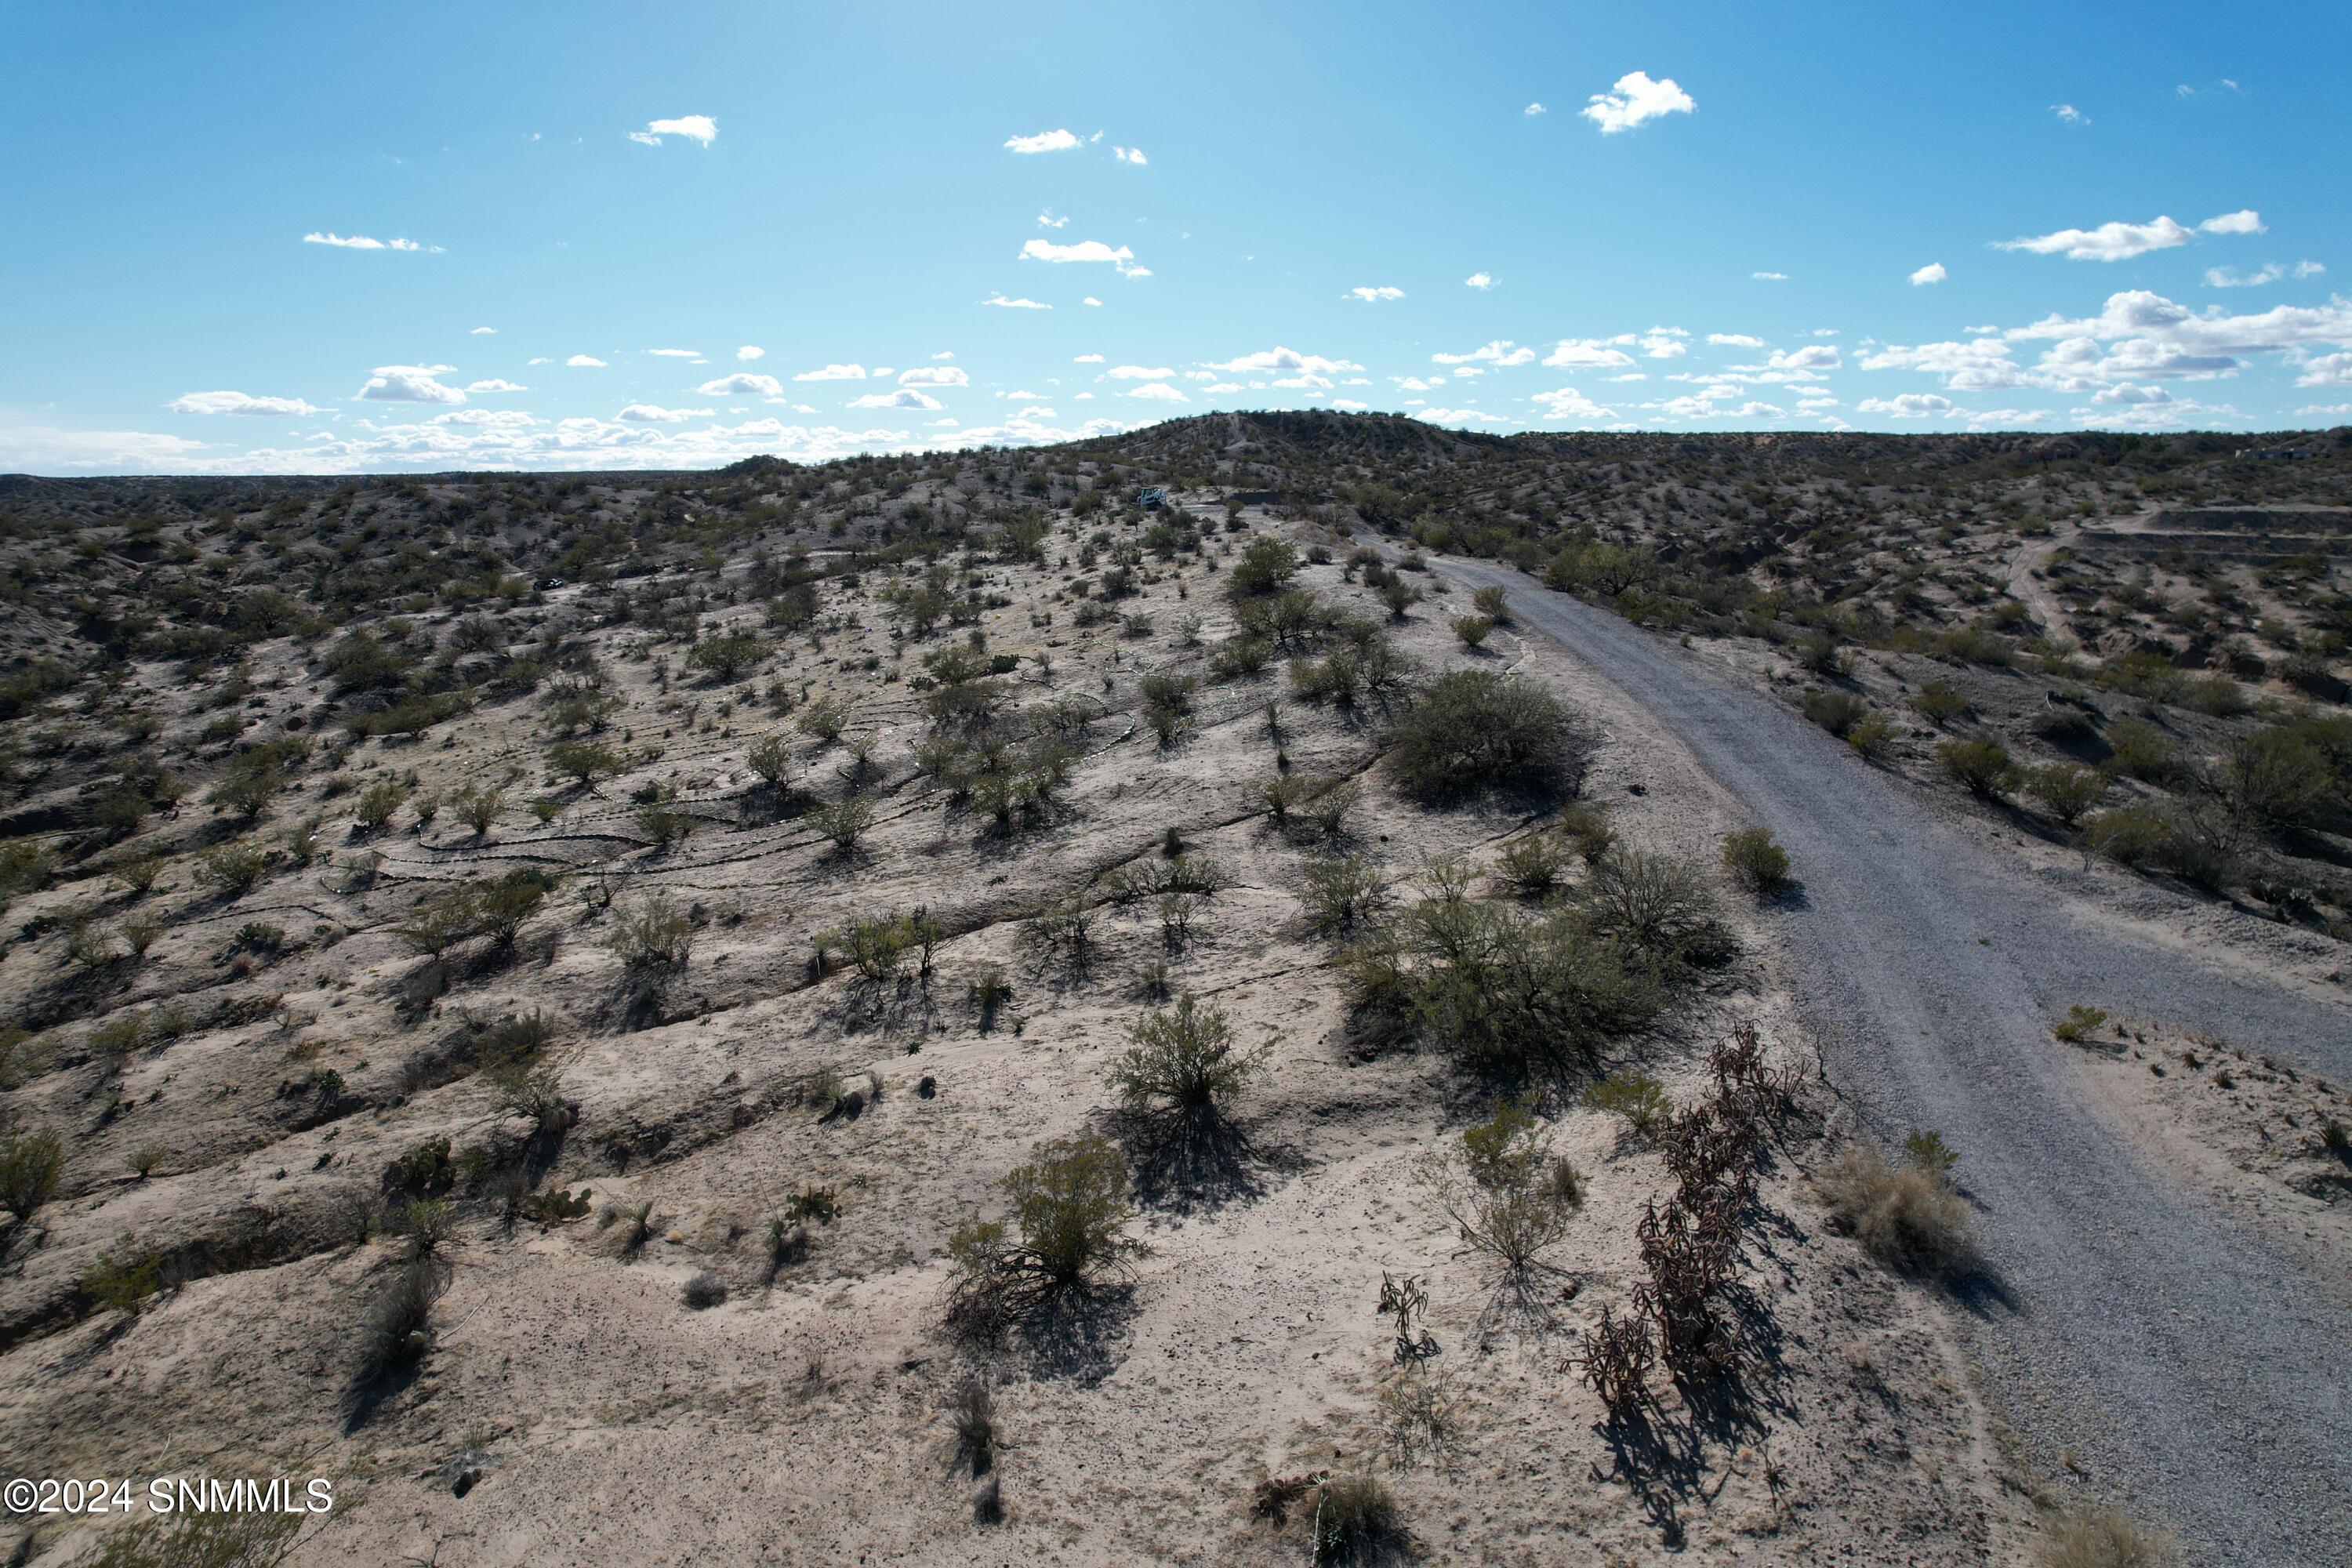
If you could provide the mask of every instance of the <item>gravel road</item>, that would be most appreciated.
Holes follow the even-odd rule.
[[[1972,1296],[1960,1313],[2000,1414],[2047,1460],[2071,1448],[2095,1490],[2178,1528],[2200,1563],[2342,1564],[2352,1558],[2352,1316],[2288,1263],[2113,1139],[2092,1112],[2048,1026],[2074,1000],[2217,1032],[2336,1079],[2352,1079],[2352,1008],[2308,999],[2119,931],[2024,865],[1946,821],[1911,786],[1871,768],[1819,729],[1717,676],[1660,637],[1493,563],[1447,560],[1437,569],[1470,586],[1504,584],[1521,625],[1555,638],[1654,715],[1788,847],[1803,891],[1783,921],[1803,1008],[1823,1040],[1831,1070],[1884,1138],[1935,1128],[1955,1145],[1999,1286]]]

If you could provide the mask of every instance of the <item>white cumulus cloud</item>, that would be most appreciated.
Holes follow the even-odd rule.
[[[1397,300],[1405,297],[1402,289],[1392,286],[1360,286],[1350,289],[1343,298],[1350,297],[1367,302],[1374,302]]]
[[[964,370],[956,365],[933,365],[910,368],[899,374],[898,384],[903,386],[920,385],[940,387],[969,385],[970,377]]]
[[[983,305],[1002,308],[1029,310],[1052,310],[1052,305],[1023,297],[1008,298],[1000,291],[980,302]],[[1089,298],[1085,302],[1088,304],[1099,304],[1098,300]]]
[[[1587,108],[1579,112],[1597,124],[1604,134],[1619,133],[1669,113],[1694,111],[1696,101],[1671,78],[1653,80],[1644,71],[1635,70],[1619,78],[1611,92],[1592,94]]]
[[[1234,374],[1252,374],[1280,371],[1319,374],[1362,371],[1363,365],[1342,359],[1335,360],[1278,347],[1246,354],[1227,362],[1203,362],[1209,368]]]
[[[705,115],[689,115],[672,119],[656,119],[649,121],[644,130],[625,132],[627,139],[642,144],[656,146],[661,145],[665,137],[674,135],[691,140],[707,148],[715,141],[718,130],[714,118]]]
[[[764,357],[766,350],[757,345],[743,345],[735,350],[735,357],[740,362],[747,362],[755,361]]]
[[[1106,374],[1112,379],[1144,381],[1163,380],[1171,377],[1176,373],[1169,367],[1146,367],[1130,364],[1122,364],[1113,368]]]
[[[624,422],[646,424],[674,424],[696,417],[709,416],[713,411],[709,409],[667,408],[641,403],[634,403],[625,406],[617,414],[616,418]]]
[[[475,395],[490,394],[519,393],[530,390],[524,386],[501,378],[488,378],[469,383],[464,390]]]
[[[270,416],[310,416],[325,411],[300,399],[262,395],[252,395],[237,391],[226,390],[188,393],[175,399],[168,405],[173,411],[185,414]]]
[[[868,373],[863,365],[855,363],[829,363],[821,369],[799,373],[792,378],[797,382],[866,379]]]
[[[718,397],[757,395],[772,397],[782,395],[782,384],[777,378],[764,374],[740,372],[705,382],[696,388],[698,395]]]
[[[2061,254],[2071,259],[2112,262],[2188,244],[2197,233],[2232,235],[2264,232],[2257,212],[2247,209],[2206,219],[2193,230],[2163,215],[2146,224],[2109,222],[2090,229],[2074,228],[1999,243],[1997,248],[2026,251],[2036,254]]]
[[[585,353],[574,353],[563,362],[568,367],[580,368],[605,368],[606,362]]]
[[[1896,418],[1923,418],[1948,413],[1956,407],[1951,400],[1938,394],[1903,394],[1892,399],[1866,398],[1856,405],[1857,411],[1865,414],[1876,414]]]
[[[453,368],[446,365],[418,366],[392,365],[376,367],[357,395],[365,401],[462,404],[467,396],[463,391],[435,379]]]
[[[1118,161],[1142,166],[1149,163],[1145,155],[1139,149],[1121,146],[1114,146],[1114,154]]]
[[[1915,287],[1933,284],[1945,280],[1948,274],[1944,265],[1938,261],[1918,268],[1908,275],[1908,280]]]
[[[1562,340],[1542,362],[1549,368],[1608,368],[1632,365],[1633,362],[1631,356],[1600,340]],[[1618,341],[1630,342],[1629,338]]]
[[[341,248],[362,250],[383,250],[440,254],[445,247],[403,237],[396,237],[387,241],[363,236],[344,236],[330,231],[310,231],[302,236],[304,243]]]
[[[1464,353],[1433,353],[1431,357],[1433,363],[1452,365],[1489,364],[1499,366],[1516,366],[1530,363],[1537,357],[1533,349],[1517,346],[1508,340],[1497,340]]]
[[[1179,403],[1186,403],[1190,401],[1185,394],[1174,386],[1164,382],[1151,382],[1129,390],[1124,395],[1132,398]]]
[[[1030,154],[1076,148],[1080,143],[1078,138],[1066,129],[1057,129],[1032,135],[1015,135],[1007,139],[1002,145],[1017,153]]]
[[[1465,287],[1484,291],[1491,289],[1496,286],[1497,280],[1484,270],[1473,274],[1464,281]]]
[[[944,405],[927,395],[910,388],[902,388],[891,393],[870,393],[852,400],[846,406],[860,409],[876,409],[885,408],[940,411]]]

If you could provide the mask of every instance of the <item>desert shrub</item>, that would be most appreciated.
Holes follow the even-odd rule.
[[[833,843],[837,853],[847,854],[871,824],[874,813],[871,805],[861,796],[849,795],[817,806],[810,815],[810,819],[820,833]]]
[[[1192,712],[1192,696],[1195,683],[1192,679],[1157,671],[1143,678],[1139,687],[1146,719],[1163,745],[1170,743],[1182,731]]]
[[[1809,692],[1803,700],[1803,710],[1808,719],[1841,739],[1846,738],[1853,727],[1871,712],[1869,704],[1857,695],[1837,690]]]
[[[469,786],[454,797],[450,804],[454,814],[472,830],[477,837],[486,837],[503,807],[504,800],[502,793],[493,788]]]
[[[362,829],[373,831],[381,829],[388,823],[405,797],[406,792],[397,781],[390,778],[377,778],[360,792],[353,804],[353,819]]]
[[[63,1167],[63,1142],[52,1129],[37,1129],[0,1137],[0,1208],[5,1208],[20,1226],[29,1221],[55,1193]]]
[[[1547,689],[1522,678],[1468,669],[1440,676],[1396,721],[1391,736],[1391,767],[1406,793],[1431,801],[1458,798],[1485,789],[1573,794],[1580,786],[1594,744],[1590,731]]]
[[[1735,831],[1724,837],[1721,856],[1723,867],[1735,881],[1759,898],[1769,898],[1785,889],[1790,881],[1790,861],[1785,848],[1778,845],[1769,828],[1758,826]]]
[[[1545,894],[1558,885],[1566,871],[1569,852],[1559,835],[1539,828],[1507,841],[1497,855],[1497,869],[1506,883],[1517,892],[1531,896]]]
[[[2124,718],[2110,725],[2107,735],[2110,752],[2107,764],[2114,772],[2144,782],[2162,784],[2177,779],[2183,771],[2176,746],[2163,730],[2143,719]]]
[[[420,1257],[438,1252],[454,1231],[455,1209],[447,1200],[439,1198],[418,1198],[400,1206],[394,1218],[394,1226],[408,1242],[412,1257]]]
[[[969,1467],[973,1477],[986,1476],[993,1468],[998,1444],[997,1416],[992,1384],[983,1375],[969,1374],[959,1383],[947,1405],[950,1463]]]
[[[982,1323],[1018,1314],[1062,1289],[1087,1283],[1115,1265],[1128,1247],[1123,1233],[1133,1214],[1126,1162],[1114,1145],[1098,1135],[1090,1134],[1039,1143],[1031,1160],[1011,1171],[1000,1184],[1010,1203],[1006,1218],[991,1221],[971,1214],[952,1232],[947,1247],[955,1275],[950,1303],[951,1315]]]
[[[683,841],[702,826],[699,817],[664,800],[656,800],[641,805],[633,815],[634,825],[654,846],[664,847]]]
[[[1847,1151],[1821,1173],[1815,1185],[1837,1228],[1854,1237],[1868,1252],[1900,1270],[1928,1277],[1947,1276],[1966,1270],[1974,1258],[1970,1210],[1942,1172],[1910,1163],[1892,1165],[1874,1149],[1864,1144]]]
[[[1478,588],[1473,594],[1473,605],[1477,612],[1498,624],[1509,624],[1507,590],[1502,585],[1490,585]]]
[[[1405,1538],[1393,1496],[1377,1477],[1368,1473],[1331,1478],[1318,1485],[1315,1508],[1310,1517],[1310,1549],[1315,1564],[1353,1565],[1377,1563],[1401,1547]]]
[[[2077,1003],[2070,1005],[2067,1014],[2053,1029],[2053,1036],[2063,1041],[2076,1043],[2087,1040],[2108,1021],[2109,1015],[2104,1010],[2085,1004]]]
[[[1226,593],[1235,600],[1276,595],[1286,587],[1298,569],[1297,555],[1287,542],[1273,534],[1259,534],[1243,550],[1227,576]]]
[[[729,1287],[715,1275],[706,1270],[698,1272],[688,1280],[682,1289],[681,1298],[684,1305],[690,1310],[702,1310],[723,1304],[729,1295]]]
[[[2178,1561],[2173,1539],[2168,1533],[2146,1529],[2122,1513],[2106,1508],[2068,1513],[2051,1526],[2039,1546],[2036,1560],[2042,1568],[2163,1568]]]
[[[406,917],[394,929],[401,940],[420,954],[438,959],[448,948],[473,933],[478,915],[477,899],[473,888],[462,884],[440,889],[420,897]]]
[[[1277,824],[1286,823],[1294,809],[1304,801],[1310,789],[1310,781],[1305,774],[1279,772],[1259,786],[1258,795],[1270,818]]]
[[[620,752],[606,743],[592,741],[562,741],[550,747],[548,756],[551,766],[560,774],[570,778],[583,788],[593,786],[596,779],[620,772],[626,762]]]
[[[757,667],[772,651],[768,644],[753,632],[740,629],[712,634],[698,640],[688,654],[688,664],[709,672],[720,683],[731,683]]]
[[[1059,950],[1075,958],[1093,943],[1094,910],[1082,889],[1075,889],[1045,901],[1024,922],[1025,932],[1039,947]]]
[[[1967,700],[1950,681],[1938,679],[1925,683],[1912,700],[1912,707],[1924,717],[1940,727],[1968,712],[1970,705]]]
[[[2167,812],[2153,805],[2133,805],[2105,811],[2093,817],[2085,824],[2084,844],[2087,850],[2126,866],[2137,866],[2158,856],[2167,841]]]
[[[1464,646],[1474,649],[1481,646],[1495,629],[1496,624],[1493,617],[1482,614],[1453,618],[1451,627],[1455,637]]]
[[[205,851],[197,857],[193,874],[198,884],[215,889],[226,897],[242,896],[259,882],[269,868],[270,856],[257,847],[240,844],[224,844]]]
[[[120,1071],[126,1061],[145,1041],[150,1031],[147,1016],[124,1010],[92,1026],[87,1040],[89,1056],[111,1071]]]
[[[357,1381],[362,1386],[380,1383],[418,1364],[432,1347],[431,1315],[448,1280],[448,1267],[438,1258],[417,1256],[386,1276],[366,1314],[358,1360]]]
[[[838,741],[846,727],[849,712],[847,703],[837,697],[826,696],[813,700],[803,706],[794,719],[794,725],[801,732],[829,745]]]
[[[2236,740],[2225,752],[2221,778],[2228,801],[2237,810],[2278,828],[2308,826],[2343,801],[2343,791],[2335,777],[2326,754],[2302,736],[2287,729],[2266,729]]]
[[[1303,814],[1313,827],[1328,837],[1339,837],[1345,832],[1348,818],[1361,800],[1361,786],[1353,779],[1325,779],[1310,780],[1311,786],[1303,806]]]
[[[523,926],[555,886],[554,877],[533,867],[512,869],[494,880],[474,885],[473,931],[489,937],[495,948],[502,951],[513,946]]]
[[[1898,733],[1895,724],[1882,715],[1873,711],[1853,725],[1844,737],[1850,748],[1871,762],[1882,762],[1891,754]]]
[[[1320,934],[1329,934],[1367,924],[1388,906],[1389,886],[1369,856],[1360,855],[1318,857],[1309,862],[1301,881],[1301,897],[1310,926]]]
[[[2249,705],[2243,688],[2228,675],[2216,672],[2190,678],[2181,687],[2178,699],[2180,704],[2200,713],[2221,718],[2235,717],[2247,711]]]
[[[1614,850],[1598,862],[1577,897],[1596,931],[1622,942],[1638,954],[1654,963],[1669,963],[1706,959],[1720,952],[1727,939],[1701,879],[1689,865],[1667,857],[1637,850]]]
[[[1635,1068],[1623,1067],[1588,1086],[1581,1098],[1588,1108],[1622,1117],[1633,1133],[1643,1138],[1653,1137],[1663,1131],[1675,1111],[1673,1099],[1657,1078]]]
[[[1909,1133],[1904,1141],[1904,1158],[1906,1164],[1940,1175],[1948,1175],[1958,1165],[1959,1154],[1937,1131],[1928,1130]]]
[[[1948,773],[1979,799],[1996,799],[2006,791],[2011,779],[2011,757],[2006,748],[1990,738],[1980,737],[1943,742],[1937,749],[1937,755]]]
[[[1420,589],[1393,575],[1380,584],[1377,591],[1393,618],[1403,619],[1411,606],[1423,599],[1423,595]]]
[[[1580,858],[1590,866],[1598,864],[1614,845],[1616,834],[1601,808],[1596,805],[1572,805],[1563,808],[1559,815],[1559,826]]]
[[[96,1310],[111,1310],[134,1316],[162,1287],[163,1258],[159,1252],[141,1246],[133,1235],[126,1231],[78,1280],[79,1289]]]
[[[750,747],[746,758],[747,764],[763,784],[772,789],[781,789],[788,784],[792,774],[791,750],[781,735],[770,734],[762,737]]]
[[[1663,999],[1651,966],[1634,961],[1623,943],[1601,934],[1573,910],[1528,920],[1496,906],[1466,901],[1440,919],[1409,921],[1406,952],[1391,961],[1408,1013],[1433,1042],[1477,1070],[1516,1074],[1572,1059],[1588,1058],[1609,1039],[1648,1022]]]
[[[666,894],[657,892],[647,895],[630,911],[622,917],[608,939],[608,945],[627,969],[641,970],[680,967],[689,959],[692,942],[692,922]]]
[[[2060,762],[2028,770],[2022,774],[2025,791],[2036,799],[2053,818],[2071,829],[2097,805],[2108,787],[2107,776],[2100,770],[2070,762]]]
[[[2176,804],[2164,813],[2165,837],[2161,854],[2169,868],[2185,880],[2209,893],[2220,893],[2237,871],[2247,836],[2244,820],[2227,805],[2210,801]]]
[[[859,918],[833,932],[830,941],[843,949],[862,978],[872,984],[882,984],[896,978],[916,937],[910,921],[905,917],[893,915]]]
[[[1209,666],[1211,674],[1219,680],[1230,680],[1259,673],[1271,659],[1272,648],[1267,639],[1260,636],[1243,634],[1229,638],[1219,644],[1210,656]]]
[[[1151,1011],[1130,1026],[1130,1047],[1110,1072],[1111,1084],[1129,1109],[1143,1110],[1161,1101],[1181,1111],[1204,1112],[1234,1095],[1265,1065],[1269,1047],[1237,1048],[1229,1021],[1215,1005],[1202,1005],[1189,992],[1181,996],[1172,1008]]]

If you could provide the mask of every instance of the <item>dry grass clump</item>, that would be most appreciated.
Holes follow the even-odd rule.
[[[2044,1568],[2162,1568],[2178,1561],[2170,1534],[2144,1528],[2121,1512],[2109,1509],[2095,1509],[2066,1514],[2046,1532],[2035,1559]]]
[[[1320,1483],[1310,1523],[1310,1545],[1315,1563],[1349,1565],[1373,1563],[1385,1559],[1404,1545],[1405,1535],[1393,1497],[1377,1476],[1362,1474],[1331,1478]]]
[[[19,1225],[28,1221],[54,1193],[63,1166],[63,1142],[53,1130],[40,1129],[0,1139],[0,1209],[6,1209]]]
[[[1975,1260],[1970,1209],[1944,1172],[1917,1163],[1892,1164],[1873,1147],[1859,1145],[1846,1152],[1815,1178],[1816,1190],[1838,1228],[1854,1237],[1872,1255],[1905,1272],[1928,1277],[1946,1277],[1964,1272]]]
[[[274,1568],[289,1555],[297,1542],[297,1532],[308,1515],[297,1513],[215,1513],[186,1511],[142,1517],[127,1526],[107,1532],[95,1549],[76,1559],[75,1568]]]

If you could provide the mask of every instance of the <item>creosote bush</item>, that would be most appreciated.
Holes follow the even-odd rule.
[[[1595,742],[1590,731],[1546,689],[1522,678],[1482,670],[1462,670],[1439,676],[1392,725],[1389,764],[1401,788],[1412,796],[1433,802],[1454,800],[1486,790],[1540,795],[1572,795],[1580,788]]]
[[[1163,1102],[1175,1110],[1198,1113],[1212,1110],[1240,1089],[1264,1065],[1270,1048],[1243,1049],[1235,1046],[1230,1023],[1215,1005],[1202,1005],[1188,992],[1171,1008],[1151,1011],[1130,1026],[1130,1047],[1111,1070],[1111,1084],[1130,1110],[1144,1110]]]
[[[1642,1138],[1654,1137],[1665,1128],[1675,1113],[1674,1100],[1657,1078],[1633,1068],[1622,1068],[1586,1087],[1581,1101],[1588,1108],[1622,1117],[1632,1132]]]
[[[63,1142],[53,1130],[38,1129],[0,1138],[0,1209],[5,1209],[19,1226],[30,1220],[56,1192],[63,1163]]]
[[[1000,1184],[1010,1204],[1006,1217],[991,1220],[972,1213],[953,1230],[947,1247],[954,1272],[949,1305],[950,1317],[978,1330],[996,1327],[1033,1310],[1058,1291],[1095,1281],[1115,1266],[1129,1246],[1123,1233],[1133,1214],[1127,1165],[1118,1150],[1100,1135],[1089,1134],[1041,1142],[1029,1161],[1013,1169]]]
[[[1948,774],[1979,799],[1998,799],[2011,785],[2012,775],[2010,752],[1999,742],[1987,737],[1945,742],[1937,747],[1937,757]]]
[[[1769,828],[1759,826],[1737,830],[1724,837],[1721,861],[1727,872],[1742,887],[1759,899],[1772,897],[1786,889],[1790,879],[1790,861],[1786,849],[1777,843]]]

